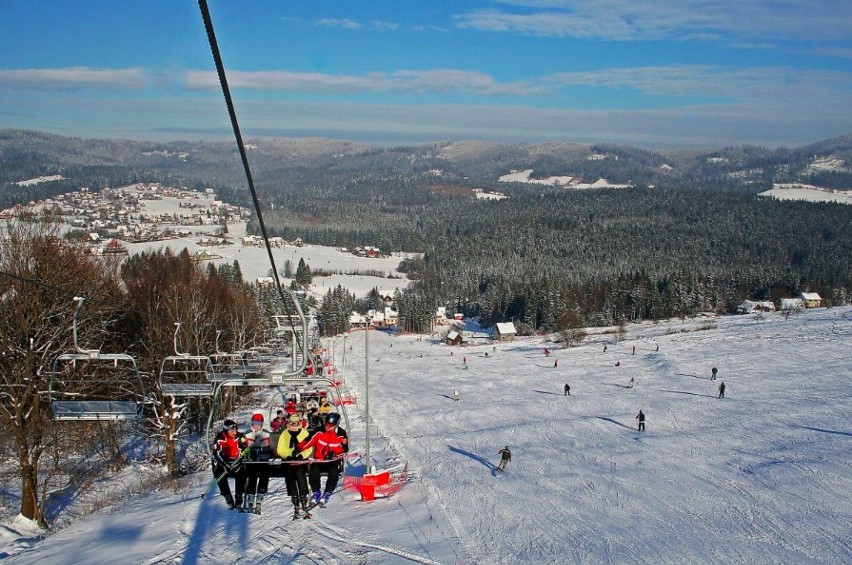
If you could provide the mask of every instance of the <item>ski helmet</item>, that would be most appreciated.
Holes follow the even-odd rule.
[[[325,423],[328,424],[338,425],[340,420],[340,414],[338,413],[332,412],[328,414],[327,414],[325,419]]]
[[[238,426],[237,423],[230,419],[226,419],[223,423],[223,430],[226,431],[230,429],[237,429]]]

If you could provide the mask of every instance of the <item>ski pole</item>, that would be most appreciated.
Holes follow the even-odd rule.
[[[204,499],[207,491],[228,475],[232,471],[223,461],[222,464],[225,470],[222,474],[217,477],[215,475],[213,480],[207,487],[201,495],[201,499]],[[233,461],[232,465],[238,462],[243,459],[245,455],[249,454],[249,447],[247,447],[239,453],[237,458]]]

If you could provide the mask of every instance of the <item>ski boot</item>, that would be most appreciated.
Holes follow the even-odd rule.
[[[298,496],[291,496],[291,501],[293,504],[293,521],[301,517],[301,513],[300,500]]]
[[[235,503],[233,498],[230,494],[224,496],[227,505],[229,509],[233,509],[235,507]]]
[[[261,508],[264,495],[259,493],[259,494],[255,495],[252,509],[255,514],[261,514]]]
[[[238,510],[242,511],[243,507],[243,496],[241,495],[236,495],[234,499],[234,504],[232,508],[238,509]]]
[[[321,496],[319,503],[320,507],[324,508],[327,504],[330,498],[331,494],[332,493],[326,492]]]

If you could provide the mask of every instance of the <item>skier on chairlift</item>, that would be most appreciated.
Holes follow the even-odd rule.
[[[244,456],[243,452],[248,444],[244,435],[239,432],[237,423],[227,418],[223,424],[223,428],[217,435],[211,448],[213,456],[212,464],[214,477],[217,478],[217,483],[220,493],[225,499],[229,508],[237,508],[242,507],[246,478],[243,462]],[[228,480],[229,476],[235,479],[234,497],[232,495]]]
[[[313,459],[309,473],[309,483],[313,493],[311,506],[320,505],[325,506],[338,483],[343,464],[342,457],[348,450],[348,434],[343,428],[339,427],[340,413],[333,412],[326,415],[324,429],[315,433],[310,439],[299,443],[297,448],[301,451],[314,447]],[[323,491],[321,487],[321,477],[322,473],[327,473],[328,477]]]
[[[264,416],[258,412],[252,416],[250,432],[246,434],[247,446],[249,450],[248,461],[268,461],[271,456],[271,442],[269,432],[263,428]],[[268,489],[269,478],[268,471],[264,466],[254,466],[251,473],[247,473],[246,490],[246,506],[249,510],[259,513],[262,500]]]
[[[307,465],[299,462],[308,460],[313,452],[311,447],[299,452],[298,447],[299,443],[309,439],[310,435],[309,431],[302,426],[302,422],[297,414],[289,417],[287,423],[286,430],[282,433],[277,446],[277,454],[285,461],[292,462],[286,470],[285,481],[286,488],[294,507],[294,518],[307,511],[309,490],[307,479]]]

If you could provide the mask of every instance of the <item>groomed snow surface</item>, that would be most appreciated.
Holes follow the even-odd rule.
[[[852,563],[852,421],[852,307],[809,310],[785,320],[782,313],[630,325],[625,341],[595,329],[578,348],[562,349],[541,337],[450,348],[432,336],[392,335],[372,330],[368,336],[372,459],[379,468],[408,460],[412,473],[408,484],[395,496],[366,503],[349,491],[334,496],[328,508],[315,511],[313,520],[290,522],[290,502],[281,491],[267,499],[261,516],[229,512],[204,473],[196,474],[188,487],[129,497],[41,539],[7,529],[0,538],[0,554],[8,564],[339,563],[378,564],[421,563]],[[349,390],[360,399],[349,411],[353,451],[364,454],[364,331],[328,342]],[[505,473],[496,474],[497,451],[508,444],[514,456]],[[647,432],[637,432],[635,416],[641,408],[647,416]],[[717,398],[719,382],[727,384],[726,399]],[[283,480],[273,478],[270,491],[283,489]],[[354,471],[363,471],[364,458],[354,460]],[[563,396],[564,384],[571,384],[571,397]],[[714,365],[720,380],[709,380]]]

